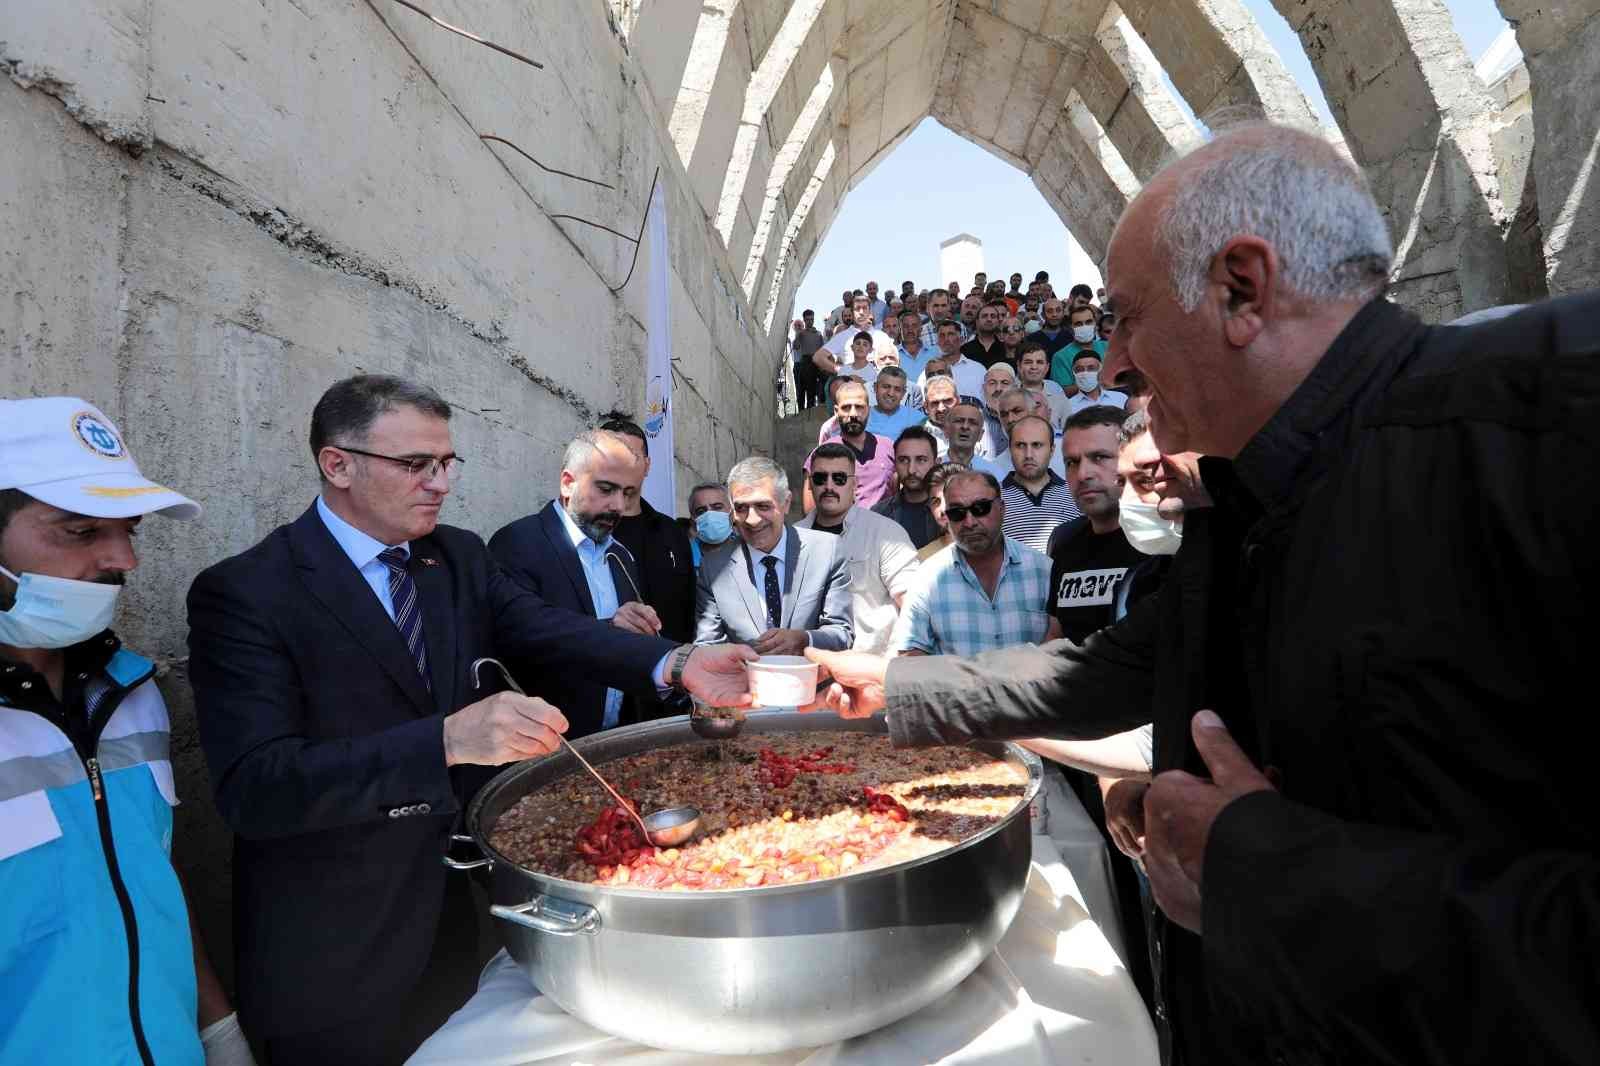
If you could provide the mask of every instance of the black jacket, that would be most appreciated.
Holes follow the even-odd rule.
[[[1204,875],[1204,938],[1169,935],[1166,988],[1208,993],[1199,1026],[1177,1028],[1184,1062],[1391,1063],[1600,1062],[1600,979],[1589,955],[1600,929],[1600,862],[1587,747],[1572,735],[1588,705],[1589,649],[1583,636],[1600,584],[1595,548],[1600,486],[1591,458],[1600,439],[1600,298],[1592,294],[1550,301],[1508,318],[1467,328],[1428,327],[1388,303],[1373,302],[1352,320],[1308,378],[1231,465],[1207,461],[1204,477],[1218,504],[1202,521],[1186,520],[1185,543],[1161,592],[1083,644],[1002,650],[971,660],[897,660],[889,670],[890,725],[900,744],[971,736],[1101,736],[1155,717],[1157,768],[1204,769],[1188,740],[1188,717],[1203,705],[1217,709],[1251,757],[1280,771],[1283,791],[1248,795],[1223,810],[1209,838]]]
[[[671,516],[658,511],[641,498],[641,514],[621,519],[612,535],[634,554],[642,600],[655,609],[662,623],[661,635],[678,645],[694,641],[696,619],[696,579],[692,552],[687,535]],[[663,702],[653,693],[643,694],[636,701],[635,717],[642,720],[689,712],[688,697],[680,692]]]
[[[313,1031],[406,1002],[422,972],[446,903],[444,855],[456,817],[490,768],[445,767],[443,717],[484,696],[470,678],[471,661],[499,649],[567,671],[653,691],[652,671],[672,643],[638,636],[546,604],[501,572],[476,534],[442,525],[410,545],[432,686],[425,685],[397,628],[313,508],[245,552],[202,571],[188,594],[190,667],[199,731],[220,813],[233,832],[233,911],[240,1011],[248,1031],[265,1038]]]
[[[595,617],[595,609],[583,569],[559,512],[560,502],[552,499],[541,511],[514,521],[496,532],[487,543],[491,554],[506,573],[550,605]],[[527,693],[544,699],[561,710],[569,722],[568,739],[589,735],[602,729],[608,685],[594,682],[568,672],[543,669],[541,662],[508,653],[505,661]],[[633,586],[642,582],[630,551],[619,543],[608,562],[619,604],[635,600]],[[626,695],[621,710],[621,724],[637,721],[637,698]]]

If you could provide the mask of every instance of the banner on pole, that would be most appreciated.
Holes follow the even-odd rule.
[[[673,421],[673,385],[669,296],[670,261],[663,189],[657,185],[648,208],[649,262],[646,323],[647,328],[646,389],[643,426],[649,438],[650,471],[642,486],[642,496],[657,510],[670,516],[677,515]]]

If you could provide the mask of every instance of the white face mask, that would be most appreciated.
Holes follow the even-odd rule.
[[[1124,497],[1119,504],[1119,524],[1127,540],[1136,550],[1149,555],[1171,555],[1177,552],[1181,542],[1182,531],[1181,522],[1159,516],[1158,505]]]
[[[64,648],[91,638],[110,626],[121,586],[59,578],[24,572],[19,576],[0,566],[0,571],[18,584],[12,609],[0,613],[0,643],[20,648]]]
[[[1078,388],[1083,392],[1093,392],[1098,388],[1099,382],[1098,371],[1075,371],[1074,376]]]
[[[1073,336],[1075,341],[1082,345],[1090,345],[1096,338],[1097,331],[1095,325],[1081,325],[1073,328]]]

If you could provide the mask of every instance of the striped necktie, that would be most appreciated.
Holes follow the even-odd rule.
[[[431,693],[431,680],[424,641],[417,589],[407,567],[408,555],[401,548],[389,548],[379,553],[378,559],[389,569],[389,588],[394,609],[394,621],[405,641],[425,686]]]

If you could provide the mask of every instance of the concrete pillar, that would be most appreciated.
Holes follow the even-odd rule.
[[[767,175],[765,194],[745,260],[743,287],[748,298],[753,298],[759,274],[765,261],[771,235],[779,222],[780,203],[785,186],[805,150],[819,130],[826,130],[829,126],[821,121],[835,95],[835,76],[831,65],[824,68]],[[737,258],[735,250],[730,247],[730,254]]]
[[[836,155],[834,144],[830,141],[820,157],[817,164],[788,221],[779,253],[779,259],[764,305],[757,304],[753,310],[762,317],[764,330],[770,334],[775,313],[779,303],[778,297],[785,280],[785,274],[794,261],[796,240],[801,229],[806,223],[835,163]],[[804,265],[795,272],[797,277],[804,273]],[[809,264],[809,252],[802,262]]]
[[[1365,170],[1377,199],[1387,212],[1397,255],[1392,279],[1394,296],[1431,320],[1445,319],[1503,301],[1506,286],[1503,234],[1507,217],[1501,200],[1492,125],[1496,111],[1462,44],[1443,0],[1273,0],[1297,32],[1355,161]]]
[[[1549,293],[1556,295],[1600,287],[1600,0],[1566,0],[1553,4],[1524,0],[1500,0],[1498,7],[1515,28],[1531,82],[1535,139],[1533,166]]]
[[[1030,177],[1067,227],[1096,261],[1102,261],[1117,219],[1141,186],[1138,180],[1076,90],[1070,92],[1052,133],[1043,139],[1041,153]]]
[[[1174,85],[1203,123],[1214,112],[1226,110],[1242,117],[1258,117],[1308,128],[1320,127],[1316,113],[1241,0],[1120,0],[1124,13],[1172,79]]]
[[[1164,84],[1160,65],[1119,8],[1113,3],[1105,12],[1076,87],[1082,99],[1138,179],[1145,182],[1172,156],[1199,144],[1200,134]]]

